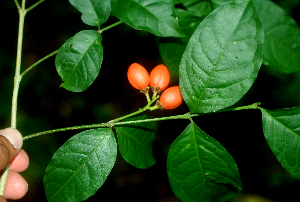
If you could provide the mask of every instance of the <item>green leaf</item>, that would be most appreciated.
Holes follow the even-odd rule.
[[[101,128],[99,129],[87,130],[74,136],[64,143],[55,153],[45,172],[44,181],[45,192],[48,201],[62,201],[66,202],[81,201],[85,200],[91,196],[102,186],[113,167],[115,163],[117,152],[117,144],[112,130],[107,128]]]
[[[127,24],[135,29],[147,31],[155,35],[164,37],[168,36],[179,37],[183,36],[183,35],[178,25],[178,21],[177,21],[172,0],[111,0],[112,10],[112,14]]]
[[[233,2],[235,0],[211,0],[212,4],[213,4],[214,8],[216,8],[223,5],[228,4]]]
[[[110,4],[110,0],[69,0],[70,4],[73,6],[82,13],[82,21],[88,25],[92,26],[96,26],[98,27],[102,24],[106,22],[110,14],[111,8]]]
[[[233,197],[238,192],[241,190],[241,182],[237,166],[233,158],[223,146],[217,141],[204,132],[193,123],[191,123],[172,144],[169,150],[167,161],[167,172],[172,189],[176,195],[178,197],[184,202],[199,202],[222,201],[226,201]]]
[[[296,21],[289,16],[287,14],[284,10],[274,3],[270,1],[266,0],[255,0],[254,5],[258,13],[259,18],[261,22],[265,34],[264,49],[264,64],[271,66],[276,68],[282,72],[287,73],[292,73],[300,70],[300,29]]]
[[[268,110],[260,108],[262,113],[263,131],[268,144],[274,154],[282,166],[294,177],[300,180],[300,107],[295,108],[284,109],[274,110]]]
[[[144,168],[142,169],[148,168],[154,165],[156,161],[155,160],[152,153],[152,145],[155,138],[155,131],[150,123],[137,123],[135,124],[126,125],[115,128],[117,132],[119,149],[122,156],[126,161],[137,168]],[[126,121],[132,121],[145,119],[148,117],[145,115],[141,116],[130,118],[126,119]]]
[[[176,75],[178,80],[179,70],[179,66],[181,59],[183,53],[190,37],[195,30],[196,28],[204,18],[205,17],[200,17],[196,16],[189,12],[182,9],[176,9],[176,13],[178,17],[179,26],[180,26],[186,37],[180,38],[168,37],[160,38],[159,43],[159,49],[160,53],[165,65],[167,66],[171,74],[171,78],[175,79]]]
[[[182,57],[179,69],[180,73],[179,83],[182,95],[191,112],[196,113],[207,113],[223,109],[233,105],[242,98],[252,85],[256,78],[262,62],[262,56],[263,33],[255,10],[253,6],[252,1],[244,0],[218,7],[201,22],[192,36]]]
[[[183,5],[187,10],[188,11],[199,17],[207,16],[212,10],[212,7],[210,2],[208,1],[190,0],[190,1],[183,3]]]
[[[64,82],[61,86],[70,91],[77,92],[81,92],[85,90],[93,83],[97,76],[98,76],[103,58],[103,48],[101,44],[102,37],[98,32],[91,30],[85,30],[79,32],[73,37],[67,40],[63,45],[58,51],[55,61],[56,69],[58,73]]]

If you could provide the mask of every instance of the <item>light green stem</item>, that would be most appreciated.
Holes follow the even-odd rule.
[[[57,50],[53,52],[42,58],[29,67],[23,72],[22,73],[20,76],[21,78],[22,79],[24,75],[36,66],[40,64],[40,63],[54,55],[59,51]]]
[[[156,97],[156,98],[152,100],[143,108],[135,112],[110,121],[106,123],[95,124],[70,127],[63,128],[50,130],[37,133],[33,134],[23,137],[23,140],[29,139],[35,137],[42,135],[65,131],[83,129],[87,129],[105,127],[112,127],[121,125],[132,124],[147,122],[151,122],[168,120],[181,119],[187,119],[192,120],[192,117],[200,116],[204,114],[195,114],[187,113],[185,114],[172,116],[164,117],[149,119],[138,120],[134,121],[122,121],[128,118],[134,116],[147,110],[152,110],[150,109],[154,107],[149,106],[159,97]],[[223,110],[217,112],[219,112],[234,111],[248,109],[259,109],[259,104],[261,103],[257,102],[259,103],[254,103],[250,105],[239,107],[230,108]]]
[[[119,25],[123,23],[122,21],[118,21],[118,22],[112,24],[102,29],[101,29],[98,31],[100,34],[105,31]]]
[[[20,74],[21,66],[22,50],[23,38],[24,22],[26,13],[25,4],[26,0],[22,0],[22,5],[20,6],[18,2],[15,0],[15,3],[18,9],[19,15],[19,21],[18,36],[17,51],[16,62],[16,66],[14,80],[14,85],[12,99],[11,120],[11,126],[12,128],[16,128],[17,118],[17,102],[19,87],[20,79],[21,81]],[[9,168],[9,164],[5,169],[2,176],[1,175],[0,184],[0,195],[3,195],[7,178]]]

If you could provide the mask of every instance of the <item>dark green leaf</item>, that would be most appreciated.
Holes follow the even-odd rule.
[[[263,28],[265,34],[264,49],[264,64],[274,67],[285,73],[290,73],[300,71],[300,30],[295,20],[292,19],[284,10],[274,3],[268,0],[254,0],[254,4],[256,9]]]
[[[182,9],[176,9],[176,13],[178,17],[179,26],[180,26],[186,37],[180,38],[168,37],[160,38],[159,45],[159,49],[160,53],[165,65],[167,66],[171,74],[171,79],[175,79],[176,75],[178,80],[179,70],[179,66],[181,58],[190,37],[204,17],[200,17],[196,16],[189,12]]]
[[[233,2],[235,0],[211,0],[212,4],[213,4],[214,8],[216,8],[223,5],[228,4]]]
[[[263,129],[265,137],[272,151],[282,166],[295,178],[300,179],[300,107],[294,108],[275,110],[267,110],[261,108],[263,125]]]
[[[199,17],[207,16],[212,10],[211,3],[208,1],[191,0],[186,2],[182,4],[187,10],[188,11],[195,15]]]
[[[150,123],[139,123],[135,124],[121,126],[116,128],[118,139],[118,143],[121,154],[126,161],[132,165],[138,168],[146,168],[150,167],[155,164],[155,160],[152,153],[152,145],[155,138],[155,133],[153,128]],[[126,119],[126,121],[130,121],[146,119],[148,117],[145,115]]]
[[[222,201],[226,201],[233,197],[238,192],[241,190],[241,182],[237,166],[233,158],[221,144],[204,132],[193,123],[192,122],[172,144],[169,150],[167,161],[167,172],[172,189],[176,195],[178,197],[184,202],[199,202]]]
[[[80,133],[74,136],[64,143],[64,145],[57,150],[54,155],[45,172],[44,181],[45,192],[48,201],[57,201],[72,202],[85,200],[94,194],[102,185],[111,171],[115,163],[117,152],[117,145],[112,129],[101,128],[100,129],[88,130]]]
[[[96,26],[98,27],[105,22],[106,22],[110,14],[111,8],[110,4],[110,0],[69,0],[70,4],[72,5],[82,13],[82,21],[88,25],[92,26]]]
[[[165,37],[170,36],[179,37],[183,36],[183,35],[178,25],[178,22],[176,18],[174,7],[172,0],[111,0],[112,10],[112,14],[127,24],[135,29],[147,31],[155,35]]]
[[[59,50],[56,57],[55,61],[56,69],[58,73],[64,82],[61,86],[70,91],[77,92],[81,92],[85,90],[93,83],[97,76],[98,76],[103,58],[103,48],[101,42],[102,37],[98,32],[91,30],[86,30],[78,33],[73,37],[67,40]]]
[[[215,10],[202,21],[192,36],[182,57],[180,68],[180,79],[179,79],[182,95],[191,112],[202,113],[206,113],[216,111],[233,105],[242,98],[252,85],[256,78],[262,62],[263,33],[255,10],[251,1],[250,0],[239,1],[219,7]]]

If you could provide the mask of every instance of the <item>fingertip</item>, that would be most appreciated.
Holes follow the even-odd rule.
[[[17,200],[23,197],[27,193],[28,189],[28,185],[24,178],[18,173],[17,173],[13,171],[9,171],[5,188],[4,193],[4,197],[7,199]]]
[[[22,149],[21,150],[13,160],[11,161],[9,169],[12,171],[18,172],[22,172],[26,170],[28,168],[29,164],[29,158],[26,152]]]

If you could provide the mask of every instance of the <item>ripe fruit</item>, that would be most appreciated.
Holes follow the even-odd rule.
[[[173,109],[179,106],[183,101],[183,99],[180,90],[179,86],[172,86],[174,87],[170,87],[163,92],[160,97],[160,102],[164,109]]]
[[[133,87],[139,90],[141,90],[148,86],[149,84],[149,74],[145,68],[139,64],[138,63],[134,63],[130,65],[127,72],[127,76],[130,83]]]
[[[158,65],[151,71],[150,76],[150,86],[153,87],[160,87],[161,92],[162,91],[166,89],[169,84],[170,80],[170,74],[166,66],[162,65]]]

